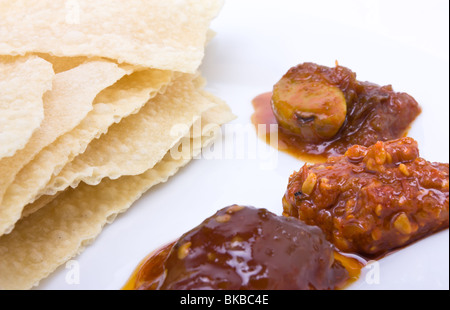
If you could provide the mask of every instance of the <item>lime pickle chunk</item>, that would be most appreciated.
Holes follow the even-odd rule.
[[[449,227],[449,164],[429,162],[419,157],[418,143],[409,137],[388,142],[379,142],[368,148],[361,146],[353,146],[343,156],[330,158],[325,164],[307,165],[291,176],[287,190],[283,199],[284,215],[298,218],[308,224],[320,227],[330,241],[341,251],[358,254],[368,258],[377,258],[432,234]]]
[[[305,141],[314,142],[318,141],[329,140],[336,135],[344,123],[347,115],[347,106],[345,97],[342,91],[337,87],[325,81],[304,81],[288,74],[274,87],[272,102],[273,111],[280,125],[286,129],[302,138]]]
[[[357,81],[357,75],[349,69],[338,65],[332,68],[311,63],[304,63],[290,69],[274,87],[271,100],[271,106],[276,120],[280,126],[280,132],[289,138],[281,140],[287,144],[299,148],[300,152],[313,155],[324,155],[328,157],[342,155],[353,145],[359,145],[368,147],[380,141],[384,142],[402,138],[421,112],[421,108],[415,99],[406,93],[395,92],[392,86],[381,86],[368,82]]]
[[[181,237],[161,259],[161,255],[157,256],[157,264],[151,259],[142,268],[145,272],[140,272],[141,279],[136,279],[140,290],[289,290],[327,290],[343,288],[354,275],[349,267],[355,264],[339,258],[334,246],[326,240],[325,236],[318,227],[309,226],[296,219],[276,215],[264,209],[234,205],[221,210],[198,226]],[[158,278],[153,276],[155,270],[161,274]]]

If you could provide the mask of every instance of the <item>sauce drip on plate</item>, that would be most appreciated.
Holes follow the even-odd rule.
[[[289,154],[297,158],[306,162],[318,163],[326,161],[327,158],[325,148],[326,150],[326,145],[320,146],[304,142],[295,135],[284,129],[283,127],[279,126],[276,118],[273,112],[271,104],[272,93],[270,92],[256,97],[252,102],[255,112],[252,116],[252,122],[258,130],[259,137],[264,141],[281,151]],[[274,145],[272,137],[274,129],[278,135],[277,145]]]

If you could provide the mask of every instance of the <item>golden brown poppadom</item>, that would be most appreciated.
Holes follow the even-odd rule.
[[[36,56],[29,57],[0,57],[0,160],[5,157],[11,157],[19,150],[24,148],[33,134],[39,127],[44,118],[44,111],[43,94],[52,89],[52,82],[55,74],[50,63]]]
[[[55,141],[58,137],[75,128],[86,116],[93,109],[93,102],[96,96],[103,90],[113,84],[123,76],[126,72],[113,63],[102,61],[94,61],[83,64],[76,68],[56,75],[53,81],[52,91],[48,92],[44,95],[44,119],[40,127],[32,136],[24,149],[17,152],[14,157],[0,159],[0,206],[7,189],[14,179],[18,172],[36,156],[42,149]],[[12,228],[10,224],[11,220],[11,216],[16,216],[16,211],[6,208],[0,207],[0,236],[9,232]]]
[[[54,177],[42,193],[46,195],[44,200],[39,200],[26,207],[24,211],[25,216],[38,209],[56,193],[65,189],[70,186],[75,187],[82,181],[91,185],[96,185],[105,177],[115,179],[124,175],[138,175],[149,169],[158,162],[180,137],[184,136],[198,116],[208,109],[208,115],[220,108],[219,113],[228,116],[232,114],[230,110],[224,110],[225,103],[218,104],[218,99],[200,90],[195,90],[204,86],[204,80],[200,77],[185,75],[179,75],[165,93],[161,94],[152,100],[136,115],[132,116],[113,126],[107,134],[91,144],[86,152],[67,165],[60,174]],[[215,117],[219,120],[225,116],[215,113]],[[173,132],[177,127],[183,130]]]
[[[52,195],[69,187],[76,187],[82,181],[91,185],[97,185],[105,176],[114,179],[124,175],[137,175],[141,174],[150,168],[163,158],[165,154],[181,137],[185,136],[196,119],[205,111],[215,105],[213,101],[201,95],[200,91],[196,91],[196,82],[191,75],[181,75],[167,90],[166,94],[159,95],[144,106],[140,112],[111,127],[108,133],[100,139],[92,142],[85,152],[68,164],[57,176],[52,179],[43,194]]]
[[[0,207],[10,210],[10,225],[12,226],[21,216],[23,208],[28,204],[39,198],[40,194],[53,175],[58,173],[63,166],[74,159],[78,154],[83,153],[90,142],[108,131],[110,126],[126,117],[139,111],[145,103],[159,92],[164,92],[172,77],[172,72],[149,69],[133,73],[124,77],[117,83],[101,92],[94,101],[93,109],[79,125],[73,130],[60,137],[53,143],[44,149],[27,165],[18,173],[15,179],[6,192]]]
[[[214,133],[216,122],[223,123],[229,122],[235,118],[230,109],[226,104],[217,98],[210,94],[204,91],[201,91],[201,94],[213,102],[217,104],[202,115],[202,121],[206,124],[210,124],[210,126],[206,126],[202,129],[212,131],[211,135],[214,139]],[[22,214],[22,219],[30,215],[39,210],[52,201],[63,192],[59,192],[52,196],[50,195],[45,195],[41,197],[36,201],[30,204],[25,207]],[[193,137],[197,137],[196,135],[198,132],[194,129],[197,128],[197,124],[194,124],[193,127],[194,128],[192,133]],[[201,78],[194,81],[198,82],[197,87],[200,87],[204,84]],[[203,132],[205,141],[208,136],[208,132]],[[200,132],[203,130],[200,128]]]
[[[97,237],[105,224],[112,222],[117,215],[127,210],[142,194],[155,185],[166,181],[201,151],[201,146],[205,142],[195,138],[188,144],[181,140],[173,149],[177,149],[181,146],[190,145],[189,156],[183,156],[176,160],[171,157],[170,152],[153,168],[138,176],[126,176],[115,180],[105,179],[97,186],[89,186],[83,183],[77,188],[66,191],[47,206],[19,222],[13,232],[0,238],[0,289],[28,289],[50,274],[59,266],[78,254]],[[215,107],[223,110],[220,119],[215,120],[219,125],[234,118],[226,105],[219,102],[220,107]]]
[[[32,203],[29,204],[24,207],[21,215],[21,219],[22,219],[38,211],[44,207],[59,196],[59,195],[64,192],[61,192],[57,194],[52,196],[42,196]]]
[[[204,49],[210,22],[219,13],[223,0],[145,0],[78,0],[74,1],[34,0],[0,0],[0,55],[23,55],[27,53],[38,52],[59,56],[71,56],[104,57],[116,60],[120,63],[127,63],[149,68],[195,73],[204,56]],[[26,22],[16,20],[18,16],[26,16]]]

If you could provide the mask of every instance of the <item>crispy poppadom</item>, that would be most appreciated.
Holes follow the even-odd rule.
[[[160,92],[164,93],[167,86],[170,82],[173,74],[167,71],[149,69],[133,73],[124,77],[114,85],[102,91],[95,99],[93,109],[79,125],[73,130],[60,137],[53,143],[44,149],[28,164],[17,174],[15,179],[6,192],[0,207],[10,210],[10,226],[20,219],[24,207],[39,198],[41,192],[54,174],[58,174],[62,167],[84,151],[91,141],[98,138],[107,132],[110,126],[121,121],[125,117],[137,113],[147,101],[155,96]],[[30,214],[31,206],[24,214]],[[15,216],[12,215],[15,209]]]
[[[85,152],[66,165],[62,171],[51,180],[42,194],[47,195],[53,195],[70,187],[76,188],[81,181],[90,185],[96,185],[105,177],[116,179],[124,175],[139,175],[153,166],[163,158],[165,154],[179,139],[187,134],[191,126],[202,113],[215,105],[214,101],[202,95],[200,91],[196,90],[197,82],[192,75],[182,75],[171,84],[166,93],[158,96],[146,104],[138,114],[134,115],[111,127],[108,133],[101,138],[92,142]]]
[[[103,57],[118,61],[144,67],[191,73],[195,73],[204,56],[204,49],[211,20],[217,15],[223,4],[223,0],[145,0],[74,0],[65,1],[43,0],[38,1],[30,0],[0,0],[0,54],[9,55],[23,55],[27,53],[40,52],[56,56],[71,57],[83,56],[90,57]],[[17,22],[17,16],[26,16],[26,22]]]
[[[52,143],[59,137],[75,128],[86,116],[93,108],[93,103],[95,98],[101,91],[115,83],[126,74],[126,71],[120,68],[116,64],[105,61],[93,61],[81,65],[71,70],[56,75],[53,81],[52,91],[45,93],[44,98],[44,118],[38,130],[34,133],[25,147],[19,151],[12,157],[4,158],[0,160],[0,236],[11,231],[11,217],[17,216],[15,210],[1,207],[4,195],[7,189],[21,169],[27,164],[44,148]]]
[[[44,111],[43,94],[52,89],[52,82],[55,74],[50,63],[36,56],[26,57],[0,57],[0,159],[13,156],[19,150],[24,148],[33,134],[40,126],[44,118]]]

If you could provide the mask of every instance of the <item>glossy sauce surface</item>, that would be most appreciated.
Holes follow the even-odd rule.
[[[324,162],[328,157],[343,155],[349,147],[355,145],[370,146],[379,141],[387,141],[397,139],[405,136],[412,123],[421,113],[421,109],[418,103],[408,94],[395,92],[391,86],[380,86],[367,82],[361,82],[356,79],[356,74],[347,68],[339,66],[330,68],[310,63],[306,63],[291,69],[282,79],[283,83],[288,84],[317,82],[339,88],[345,96],[347,107],[347,115],[345,121],[336,135],[328,139],[309,141],[280,125],[278,129],[279,133],[279,149],[306,161],[311,162]],[[262,124],[268,125],[275,124],[283,124],[274,114],[274,104],[272,98],[272,92],[260,95],[253,100],[255,112],[251,119],[255,126]],[[267,142],[271,140],[267,134],[260,137]],[[310,122],[314,121],[315,114],[311,114]],[[303,127],[306,119],[300,119]],[[276,88],[278,84],[274,87],[279,92],[283,91]]]
[[[184,235],[175,244],[164,248],[154,254],[141,265],[125,289],[150,290],[193,290],[203,289],[226,290],[280,290],[339,289],[358,278],[363,263],[359,260],[337,253],[318,228],[309,226],[295,219],[276,216],[266,210],[237,206],[231,206],[220,211],[196,228]]]

